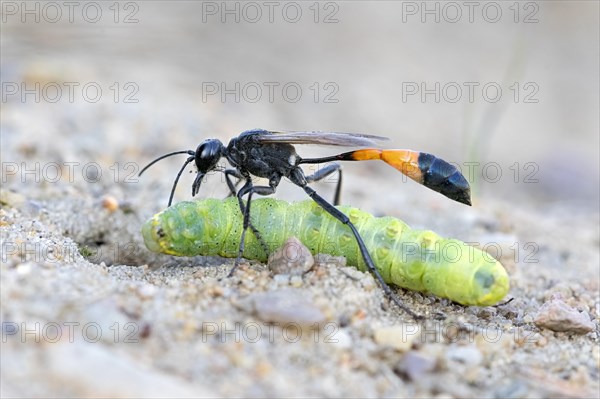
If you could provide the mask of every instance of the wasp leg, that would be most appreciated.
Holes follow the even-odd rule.
[[[386,295],[391,298],[394,303],[415,319],[423,319],[423,317],[415,313],[405,305],[391,289],[385,281],[375,266],[373,261],[361,237],[353,223],[350,221],[349,217],[340,211],[322,197],[317,194],[312,188],[308,186],[303,172],[300,168],[296,168],[292,172],[289,177],[292,182],[302,188],[307,194],[312,199],[326,211],[331,215],[350,228],[358,243],[360,251],[369,271],[374,275],[379,282]]]
[[[243,177],[237,170],[229,169],[224,171],[226,182],[230,191],[230,195],[228,196],[236,195],[237,189],[236,187],[243,178]],[[248,227],[250,228],[255,236],[258,240],[263,250],[268,257],[269,254],[269,249],[268,247],[262,238],[261,233],[254,227],[250,221],[249,222]],[[242,215],[245,215],[245,206],[243,202],[239,196],[238,198],[238,202]],[[236,177],[239,180],[235,183],[232,182],[230,176]]]
[[[337,171],[338,175],[334,199],[334,205],[336,206],[340,204],[340,200],[342,180],[342,171],[341,164],[333,163],[318,170],[313,174],[305,177],[307,183],[315,182],[323,179],[328,176]]]
[[[229,278],[233,275],[238,266],[245,247],[245,235],[246,231],[250,225],[250,212],[252,196],[254,194],[262,195],[264,196],[273,194],[282,177],[276,175],[270,179],[269,186],[254,186],[249,176],[244,186],[237,192],[237,198],[241,208],[243,205],[242,197],[247,194],[248,194],[247,202],[243,213],[244,217],[243,222],[243,226],[238,255],[232,269],[228,275]]]
[[[244,178],[243,177],[240,172],[234,169],[228,169],[224,171],[225,179],[226,177],[226,182],[230,191],[229,195],[227,196],[230,197],[235,196],[237,192],[237,187]],[[232,182],[230,176],[233,176],[238,180],[234,183]]]

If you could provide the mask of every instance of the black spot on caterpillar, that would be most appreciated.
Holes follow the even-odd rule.
[[[422,231],[414,230],[400,220],[392,217],[376,217],[355,208],[339,206],[339,210],[348,215],[359,231],[378,269],[385,281],[407,289],[429,293],[466,305],[489,306],[503,299],[509,288],[509,278],[503,266],[488,254],[459,240],[442,238],[432,231]],[[142,232],[145,244],[152,251],[178,256],[215,255],[234,259],[238,253],[243,218],[236,198],[230,198],[225,200],[209,199],[191,202],[182,202],[163,210],[145,223]],[[260,232],[270,251],[277,249],[291,236],[295,236],[315,254],[322,253],[346,257],[348,265],[355,266],[364,271],[365,265],[356,242],[349,228],[332,217],[313,201],[290,203],[269,198],[252,201],[252,223]],[[247,259],[265,261],[268,256],[254,235],[248,235],[243,255]]]

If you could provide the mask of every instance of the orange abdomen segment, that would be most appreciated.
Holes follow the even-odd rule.
[[[405,175],[419,183],[423,183],[423,175],[419,166],[419,156],[420,152],[408,150],[394,149],[389,150],[371,149],[363,149],[352,152],[352,160],[382,160],[401,172]]]

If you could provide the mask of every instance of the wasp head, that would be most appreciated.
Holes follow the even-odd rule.
[[[221,141],[217,139],[208,139],[199,144],[195,152],[194,160],[199,173],[205,174],[215,169],[218,162],[222,156],[224,149],[225,149]]]
[[[216,168],[217,164],[224,153],[225,148],[221,141],[217,139],[205,139],[196,149],[194,156],[195,163],[198,170],[197,175],[192,186],[192,197],[199,191],[202,180],[205,175]]]
[[[174,182],[169,199],[168,206],[171,206],[176,186],[182,173],[188,164],[194,161],[198,170],[197,175],[192,186],[192,195],[194,196],[199,190],[202,179],[206,173],[215,169],[218,162],[225,150],[223,145],[218,139],[207,139],[200,144],[195,151],[189,150],[176,151],[161,156],[155,159],[143,168],[137,176],[141,176],[150,166],[163,159],[174,155],[183,154],[187,154],[188,158],[183,165],[177,175]]]

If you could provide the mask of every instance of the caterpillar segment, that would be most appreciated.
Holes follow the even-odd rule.
[[[375,217],[361,210],[346,206],[338,206],[339,210],[346,214],[357,228],[369,251],[377,268],[386,282],[408,289],[432,294],[464,305],[487,306],[496,304],[504,298],[509,289],[509,278],[503,266],[484,251],[470,246],[458,240],[442,238],[432,231],[421,231],[412,229],[401,220],[391,217]],[[145,244],[150,251],[179,256],[209,255],[235,258],[238,252],[243,218],[236,199],[230,198],[225,200],[209,199],[192,202],[182,202],[168,208],[154,216],[143,225],[142,232]],[[296,236],[313,254],[322,253],[346,257],[348,266],[354,266],[364,271],[366,267],[355,239],[348,227],[338,222],[313,201],[290,203],[270,198],[253,200],[251,219],[253,225],[259,231],[270,252],[278,248],[291,236]],[[254,235],[247,234],[243,257],[264,262],[269,257]]]

